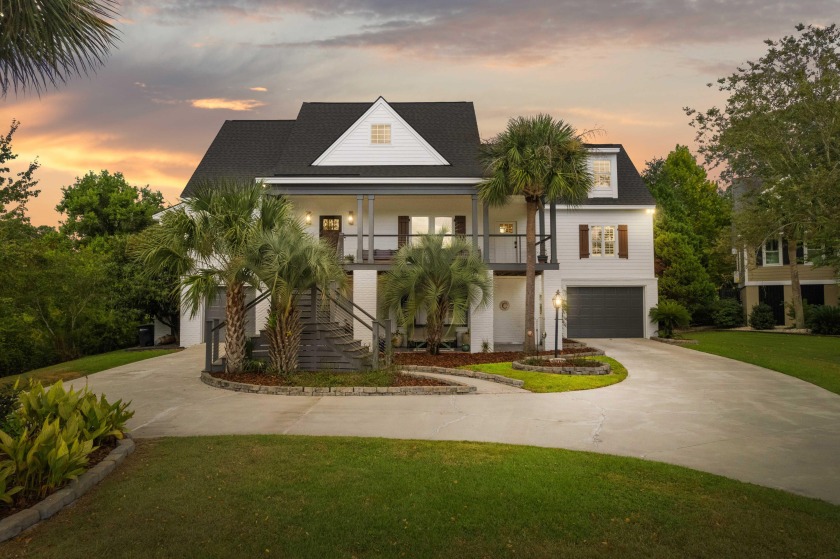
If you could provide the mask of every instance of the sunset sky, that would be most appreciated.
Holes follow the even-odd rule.
[[[487,139],[500,131],[511,116],[545,112],[573,123],[578,129],[603,129],[595,141],[623,143],[640,170],[648,159],[665,155],[678,143],[693,145],[694,134],[681,107],[705,108],[722,102],[721,94],[705,85],[734,71],[737,65],[765,53],[764,39],[794,33],[795,23],[828,24],[840,14],[838,0],[787,1],[619,0],[416,1],[400,0],[124,0],[120,6],[121,41],[101,70],[41,96],[11,94],[0,102],[0,123],[6,130],[13,117],[22,122],[13,142],[19,165],[38,157],[41,196],[29,205],[33,223],[55,225],[61,217],[54,210],[62,188],[90,170],[122,171],[131,183],[161,190],[169,202],[174,202],[224,119],[293,119],[303,101],[373,101],[381,94],[387,101],[472,101],[476,106],[481,136]]]

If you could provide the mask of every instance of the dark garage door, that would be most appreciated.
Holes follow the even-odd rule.
[[[571,338],[644,338],[643,287],[568,287],[567,291],[568,303],[567,318],[568,330],[567,335]]]

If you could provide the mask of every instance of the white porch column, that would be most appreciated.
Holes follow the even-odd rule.
[[[494,351],[494,310],[495,308],[493,295],[491,290],[490,299],[488,305],[482,309],[472,308],[470,319],[470,349],[471,353],[481,353],[484,340],[488,342],[490,351]],[[492,287],[494,278],[492,271],[487,271]]]
[[[374,270],[353,270],[353,302],[374,317],[377,316],[377,272]],[[372,333],[367,327],[359,322],[354,320],[353,333],[355,339],[359,340],[364,344],[370,344],[372,340]],[[354,313],[358,315],[362,314],[358,310],[354,308]],[[366,323],[370,323],[369,319],[366,319]]]
[[[553,351],[555,348],[555,320],[556,312],[553,303],[553,298],[557,290],[560,290],[565,304],[566,296],[565,291],[562,285],[561,272],[554,270],[545,270],[542,275],[543,281],[543,289],[542,293],[543,311],[545,322],[544,328],[546,333],[545,346],[545,351]],[[561,308],[560,315],[558,338],[558,350],[562,350],[562,339],[565,333],[563,318],[563,312]]]

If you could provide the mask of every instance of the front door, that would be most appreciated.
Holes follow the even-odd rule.
[[[342,229],[342,219],[340,215],[331,215],[329,216],[320,216],[319,234],[321,239],[326,239],[328,243],[337,248],[338,247]]]
[[[776,325],[784,325],[785,321],[785,312],[784,287],[779,285],[777,286],[759,286],[759,301],[770,306],[773,311]]]
[[[517,233],[517,224],[514,220],[507,222],[498,222],[496,228],[492,237],[493,241],[493,248],[494,263],[519,263],[522,261],[520,257],[520,250]]]

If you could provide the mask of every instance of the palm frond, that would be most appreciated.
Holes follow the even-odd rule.
[[[56,87],[74,75],[83,75],[91,73],[101,65],[118,39],[118,32],[113,23],[118,16],[116,0],[0,0],[0,88],[4,97],[12,88],[15,92],[33,90],[39,94],[50,87]]]

